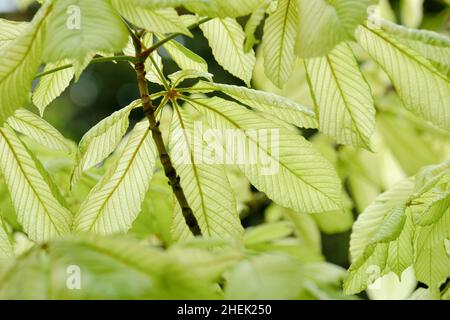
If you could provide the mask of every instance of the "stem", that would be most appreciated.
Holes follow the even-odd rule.
[[[111,57],[100,57],[92,59],[91,64],[93,63],[97,63],[115,61],[122,61],[135,62],[136,58],[135,57],[127,56],[115,56]],[[35,76],[35,79],[51,74],[55,72],[63,70],[68,68],[73,67],[73,64],[68,64],[57,68],[46,71],[39,73]]]
[[[169,41],[180,35],[184,35],[181,33],[174,33],[157,42],[153,45],[144,51],[142,53],[142,57],[146,58],[147,57],[154,51],[156,50],[164,44]],[[207,22],[211,20],[213,18],[204,18],[199,21],[198,22],[188,26],[187,29],[191,30],[196,28],[202,24]]]
[[[166,91],[170,90],[170,87],[162,71],[158,66],[155,60],[151,54],[150,53],[149,57],[153,65],[155,70],[157,71],[158,75],[160,78],[162,82],[164,87]]]
[[[144,60],[154,51],[160,47],[167,42],[174,39],[177,36],[182,35],[182,33],[174,33],[159,41],[144,51],[140,54],[140,58]],[[100,57],[92,59],[91,63],[107,62],[112,61],[122,61],[135,62],[140,59],[138,58],[127,56],[115,56],[113,57]],[[49,74],[69,68],[73,66],[73,64],[68,64],[54,69],[39,73],[35,77],[35,79],[45,76]],[[211,20],[213,18],[205,18],[187,27],[189,30],[193,29]],[[132,32],[130,32],[133,39],[134,44],[136,45],[135,40],[136,35]],[[128,28],[130,26],[124,21]]]
[[[145,73],[144,61],[141,60],[135,64],[135,69],[144,113],[149,121],[149,125],[153,138],[158,150],[159,155],[165,174],[168,179],[182,211],[183,216],[187,225],[194,236],[201,236],[201,231],[198,222],[189,205],[180,183],[180,179],[173,165],[170,157],[165,146],[159,126],[159,122],[157,122],[155,115],[156,108],[152,104],[149,94]],[[136,52],[140,52],[141,47],[136,46]]]

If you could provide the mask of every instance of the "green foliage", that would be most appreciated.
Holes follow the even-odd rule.
[[[226,175],[224,166],[220,164],[198,164],[198,159],[203,156],[197,153],[206,145],[202,137],[196,137],[194,121],[190,115],[175,104],[174,112],[170,129],[171,133],[169,143],[169,147],[172,158],[180,160],[173,165],[182,178],[181,185],[203,232],[204,236],[222,238],[240,239],[242,235],[242,230],[232,189]],[[180,206],[176,205],[174,216],[173,231],[175,238],[182,239],[192,235],[183,220]],[[187,151],[187,155],[183,157],[183,153]]]
[[[450,39],[442,33],[415,29],[426,18],[420,5],[402,2],[398,14],[405,26],[398,25],[387,1],[366,0],[130,0],[44,0],[31,22],[0,21],[0,299],[346,299],[367,289],[369,297],[448,298],[450,269],[450,80]],[[137,76],[140,99],[110,114],[87,131],[77,146],[43,118],[44,112],[92,62],[128,62]],[[350,265],[348,272],[332,263],[330,240],[350,234]],[[192,40],[198,26],[218,66],[199,54]],[[68,279],[68,272],[81,270],[80,290],[70,290]],[[247,85],[242,87],[223,80],[217,66]],[[417,281],[427,286],[413,292]],[[41,116],[27,109],[33,103]],[[136,114],[147,119],[135,121]]]
[[[359,146],[370,149],[370,138],[374,130],[375,122],[375,114],[373,98],[370,93],[370,89],[364,78],[360,73],[357,62],[350,47],[345,44],[340,44],[325,57],[306,60],[305,65],[308,81],[319,121],[319,127],[321,131],[335,138],[337,142],[350,145]]]
[[[450,196],[448,186],[448,179],[450,171],[449,162],[432,167],[427,167],[420,171],[415,178],[420,181],[419,189],[412,180],[407,180],[377,198],[360,216],[355,224],[351,244],[351,249],[353,263],[349,270],[350,273],[344,284],[345,290],[349,293],[359,292],[369,285],[370,272],[366,272],[370,266],[377,266],[381,275],[391,271],[400,276],[405,269],[413,265],[417,279],[425,284],[433,291],[439,290],[439,286],[445,281],[450,271],[450,258],[445,251],[445,241],[449,235],[450,225]]]
[[[359,24],[364,22],[367,15],[367,10],[368,6],[377,2],[376,0],[320,0],[316,1],[298,0],[299,18],[296,51],[299,56],[303,58],[308,58],[327,55],[338,43],[353,38],[354,31]]]
[[[241,79],[249,86],[255,61],[255,55],[253,50],[245,52],[244,47],[245,35],[243,30],[237,21],[230,18],[226,18],[222,19],[216,18],[200,26],[205,36],[208,40],[210,46],[216,59],[225,69],[235,76]]]
[[[0,94],[1,98],[0,123],[2,123],[27,101],[28,96],[35,73],[38,69],[42,61],[43,42],[46,19],[50,11],[50,5],[45,5],[39,11],[34,18],[32,22],[25,27],[23,32],[16,37],[14,33],[9,37],[14,38],[9,41],[0,48],[0,55],[2,58],[0,64]]]
[[[114,151],[129,127],[129,115],[132,110],[140,104],[137,100],[128,106],[114,113],[110,116],[104,119],[86,133],[80,141],[77,153],[76,160],[71,182],[72,186],[76,184],[81,177],[82,173],[87,170],[103,161],[105,159]]]
[[[74,71],[72,67],[51,74],[42,78],[39,82],[34,91],[32,100],[34,104],[39,110],[42,116],[44,114],[45,108],[65,90],[69,85],[74,75]],[[65,59],[55,63],[48,63],[45,67],[43,72],[50,71],[57,68],[63,67],[71,63],[69,59]]]
[[[117,13],[113,9],[108,0],[91,1],[87,0],[71,0],[67,1],[56,1],[48,22],[47,31],[49,35],[46,40],[44,55],[47,62],[56,62],[65,59],[70,59],[74,61],[79,74],[95,53],[99,52],[112,53],[119,51],[125,46],[127,39],[127,34],[126,29]],[[68,11],[72,15],[68,17]]]
[[[121,231],[127,231],[136,217],[140,210],[140,206],[147,191],[153,172],[153,168],[155,164],[156,153],[154,143],[149,129],[144,121],[135,126],[129,136],[125,146],[117,160],[109,169],[102,178],[91,191],[80,207],[74,221],[74,230],[86,232],[89,231],[102,234],[109,234]],[[122,212],[120,217],[117,216],[118,212]]]

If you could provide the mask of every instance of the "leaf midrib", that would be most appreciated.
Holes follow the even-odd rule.
[[[150,129],[148,128],[139,143],[136,149],[126,167],[118,182],[111,191],[103,202],[99,209],[98,208],[97,213],[94,220],[91,224],[88,230],[89,231],[91,231],[94,226],[97,222],[99,218],[103,213],[103,211],[110,198],[111,198],[127,175],[127,174],[131,167],[139,151],[147,137],[150,132]],[[96,191],[98,190],[94,190],[92,191]]]
[[[310,187],[326,197],[327,198],[333,203],[336,204],[335,199],[333,199],[327,194],[318,189],[317,188],[306,181],[300,176],[296,174],[288,167],[282,162],[274,158],[273,157],[271,153],[266,150],[264,150],[271,158],[281,164],[283,168],[289,172],[294,176],[298,178],[306,185]],[[215,109],[210,107],[206,104],[202,103],[197,100],[188,98],[189,97],[182,97],[187,100],[187,102],[200,104],[202,106],[218,114],[222,117],[224,118],[231,123],[237,128],[242,131],[244,131],[238,124],[228,117],[222,113]],[[254,141],[249,137],[247,135],[245,136],[259,147],[259,143]]]
[[[29,179],[28,176],[25,171],[12,145],[7,137],[3,131],[3,129],[0,129],[0,133],[7,144],[9,149],[13,156],[24,178],[28,183],[33,192],[46,213],[46,215],[49,219],[51,223],[55,228],[55,229],[59,235],[62,234],[58,226],[54,222],[50,214],[50,212],[44,202],[39,195],[39,194]]]
[[[177,114],[178,118],[180,122],[180,125],[183,130],[183,135],[187,143],[187,145],[189,149],[189,155],[191,160],[192,168],[193,169],[196,182],[197,186],[198,187],[201,200],[201,204],[203,215],[204,213],[205,222],[209,236],[211,236],[210,227],[208,219],[207,211],[205,205],[204,193],[202,190],[201,183],[200,185],[199,177],[193,156],[191,148],[190,143],[186,135],[186,129],[184,123],[184,122],[180,113],[177,105],[174,105],[174,108]]]

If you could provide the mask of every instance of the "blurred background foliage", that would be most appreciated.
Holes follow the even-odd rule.
[[[352,223],[376,196],[388,189],[397,182],[416,173],[422,166],[439,163],[450,157],[450,134],[418,119],[404,108],[384,72],[355,45],[354,50],[375,97],[377,112],[377,128],[374,138],[374,152],[337,145],[331,139],[312,130],[303,132],[335,166],[343,182],[344,188],[343,198],[346,208],[345,212],[332,212],[315,215],[300,215],[274,204],[250,186],[246,180],[234,170],[230,169],[230,179],[239,202],[243,224],[246,228],[245,248],[252,253],[279,252],[289,253],[282,256],[255,256],[252,262],[241,263],[227,274],[228,286],[226,298],[265,298],[266,290],[251,291],[255,274],[267,280],[270,287],[273,273],[290,274],[284,281],[277,281],[277,285],[288,287],[298,275],[302,288],[293,288],[295,294],[281,290],[283,294],[278,298],[319,298],[340,297],[339,282],[345,275],[343,268],[349,267],[348,249]],[[96,64],[89,66],[78,81],[72,85],[46,109],[45,118],[68,138],[74,141],[73,148],[87,130],[107,116],[138,98],[134,71],[126,62]],[[141,213],[130,231],[135,237],[148,239],[156,244],[172,244],[170,232],[171,192],[160,168],[154,178]],[[410,4],[422,1],[381,0],[383,17],[408,26],[436,31],[448,34],[450,29],[450,7],[447,0],[424,0],[423,7]],[[282,90],[277,88],[265,77],[261,52],[257,49],[257,65],[254,72],[253,87],[285,96],[307,106],[312,106],[302,64],[298,62],[293,76]],[[206,60],[215,82],[245,85],[224,70],[215,62],[205,37],[196,29],[193,39],[182,36],[175,38]],[[29,142],[29,147],[34,150],[60,186],[68,186],[73,160],[70,155],[51,153]],[[12,20],[30,20],[39,6],[35,4],[27,5],[26,0],[0,0],[0,17]],[[71,207],[75,208],[104,171],[105,166],[91,170],[73,194],[68,189],[62,191],[68,196]],[[0,206],[2,214],[17,231],[21,229],[16,222],[5,184],[0,183]],[[69,249],[76,253],[87,248],[80,243],[62,242],[49,259],[55,259],[56,269],[64,256],[61,252]],[[177,67],[164,50],[159,50],[164,62],[164,73],[169,74],[176,71]],[[96,283],[98,292],[110,293],[107,280]],[[135,287],[129,297],[155,297],[149,292],[142,293]],[[299,270],[293,262],[298,260],[311,263],[305,270]],[[139,110],[132,114],[132,125],[143,117]],[[408,296],[412,289],[406,289],[395,297]],[[161,89],[150,83],[150,90],[154,92]],[[178,259],[194,260],[187,251],[186,256]],[[197,288],[186,286],[186,292],[194,292]],[[116,274],[115,266],[111,266],[110,276]],[[29,255],[41,255],[38,248]],[[102,278],[102,270],[92,270]],[[90,292],[87,297],[96,297],[96,292]],[[262,26],[259,27],[257,39],[261,36]],[[196,282],[193,275],[188,285]],[[18,273],[18,278],[29,276]],[[140,275],[128,274],[138,279]],[[246,17],[239,20],[245,24]],[[333,264],[318,263],[325,261]],[[119,282],[127,283],[123,278]],[[374,292],[372,298],[378,297]]]

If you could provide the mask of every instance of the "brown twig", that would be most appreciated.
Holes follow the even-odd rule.
[[[180,179],[173,165],[164,143],[161,132],[159,128],[159,123],[156,119],[155,114],[156,109],[150,98],[148,89],[144,64],[145,60],[148,56],[142,52],[142,46],[137,43],[136,48],[138,62],[135,63],[135,68],[141,100],[144,112],[149,122],[149,127],[152,132],[153,139],[156,145],[159,155],[165,174],[168,179],[174,193],[180,206],[184,218],[187,225],[194,236],[199,236],[202,234],[196,218],[187,200],[180,183]]]

